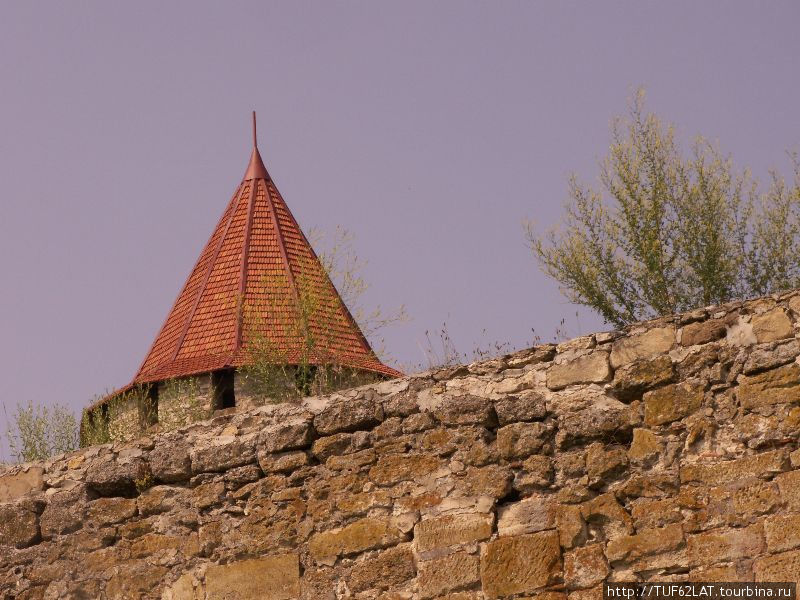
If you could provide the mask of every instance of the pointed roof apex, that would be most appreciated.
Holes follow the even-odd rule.
[[[262,179],[269,180],[270,178],[259,152],[257,144],[256,113],[254,110],[252,114],[253,124],[253,149],[248,167],[244,176],[243,180]]]

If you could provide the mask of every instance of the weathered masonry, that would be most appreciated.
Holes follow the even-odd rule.
[[[240,404],[252,406],[271,394],[260,377],[243,375],[240,369],[258,362],[288,366],[279,376],[300,380],[300,388],[322,378],[341,382],[379,380],[402,375],[378,359],[338,293],[266,169],[257,146],[254,113],[252,154],[246,172],[166,319],[142,365],[130,384],[87,409],[85,426],[107,429],[112,439],[130,439],[158,422],[170,429]]]
[[[42,463],[7,468],[0,473],[0,597],[21,600],[48,598],[131,599],[459,599],[599,600],[603,581],[800,581],[800,344],[798,340],[800,293],[795,293],[701,310],[632,327],[629,331],[589,335],[557,345],[544,345],[495,360],[383,382],[296,403],[234,409],[227,414],[165,434],[88,448]]]

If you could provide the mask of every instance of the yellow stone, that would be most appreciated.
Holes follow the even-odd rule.
[[[212,565],[206,570],[205,580],[208,600],[250,600],[258,598],[260,600],[290,600],[300,597],[300,579],[298,554],[291,553],[235,562],[223,565]]]
[[[403,540],[403,535],[398,529],[388,524],[388,519],[364,518],[344,527],[323,532],[314,535],[309,542],[309,551],[317,563],[333,565],[338,557],[359,553],[370,549],[386,547],[397,543]]]

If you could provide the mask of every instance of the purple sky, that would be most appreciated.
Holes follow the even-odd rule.
[[[281,192],[303,228],[344,226],[356,234],[355,249],[369,261],[367,305],[406,305],[412,320],[385,333],[388,348],[403,364],[423,363],[424,332],[446,323],[458,348],[468,353],[482,339],[525,345],[532,329],[548,340],[563,316],[569,336],[605,327],[599,317],[566,304],[554,283],[543,276],[526,247],[521,223],[527,216],[547,228],[560,217],[570,171],[594,181],[597,161],[609,144],[609,119],[625,110],[627,97],[640,84],[648,90],[648,107],[678,124],[681,136],[704,133],[762,177],[772,164],[788,172],[785,150],[800,147],[799,4],[795,2],[491,2],[282,2],[138,2],[3,3],[0,7],[0,268],[0,373],[4,381],[0,399],[11,409],[18,401],[61,402],[78,409],[95,394],[127,382],[140,363],[197,256],[245,170],[250,150],[249,110],[258,110],[261,152]]]

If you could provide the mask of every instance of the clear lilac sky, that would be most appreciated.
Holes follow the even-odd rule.
[[[549,340],[562,316],[570,335],[605,328],[601,320],[585,309],[578,320],[553,283],[541,274],[525,243],[521,221],[530,217],[546,228],[560,217],[570,171],[593,182],[609,140],[609,124],[638,85],[647,88],[648,107],[677,124],[684,139],[702,132],[762,177],[772,164],[788,172],[785,150],[800,147],[800,2],[407,2],[0,2],[0,350],[1,400],[11,409],[18,401],[61,402],[78,409],[95,394],[126,383],[133,375],[244,171],[250,152],[250,110],[258,110],[261,155],[303,229],[345,227],[356,235],[355,248],[367,260],[368,304],[405,305],[413,320],[386,332],[387,347],[403,364],[423,363],[424,332],[446,321],[457,347],[466,352],[483,339],[526,345],[535,332]]]

